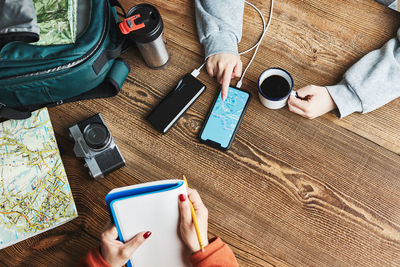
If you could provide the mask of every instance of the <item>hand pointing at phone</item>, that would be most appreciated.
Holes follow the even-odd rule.
[[[225,100],[228,94],[229,86],[230,82],[232,78],[239,78],[242,72],[242,63],[239,55],[232,54],[226,53],[218,53],[220,54],[215,54],[207,58],[206,64],[206,68],[208,73],[211,77],[216,77],[218,82],[222,85],[222,100]]]

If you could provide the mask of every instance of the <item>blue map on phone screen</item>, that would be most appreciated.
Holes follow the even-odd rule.
[[[201,135],[201,139],[206,140],[211,140],[220,144],[224,148],[228,147],[228,146],[236,128],[246,104],[249,97],[249,93],[230,87],[228,92],[228,96],[225,101],[222,101],[221,94],[220,92],[217,99],[210,116],[203,131]]]

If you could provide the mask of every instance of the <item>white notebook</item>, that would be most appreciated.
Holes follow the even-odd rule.
[[[112,219],[116,226],[118,231],[120,240],[125,242],[135,236],[138,232],[151,231],[152,235],[137,249],[126,266],[145,267],[171,267],[190,266],[189,259],[190,254],[180,236],[179,225],[179,217],[178,196],[181,194],[187,194],[185,183],[181,180],[165,180],[113,189],[106,197],[106,201],[109,208]]]

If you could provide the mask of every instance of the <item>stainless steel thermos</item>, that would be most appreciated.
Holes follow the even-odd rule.
[[[136,16],[135,23],[140,24],[144,23],[144,27],[129,33],[129,38],[135,42],[141,54],[147,65],[151,68],[162,68],[169,62],[169,56],[164,42],[163,35],[164,25],[160,14],[156,8],[149,4],[140,4],[131,8],[127,13],[127,17]]]

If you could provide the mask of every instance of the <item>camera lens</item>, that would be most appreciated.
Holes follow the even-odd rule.
[[[88,146],[94,149],[99,149],[103,148],[108,145],[110,138],[110,134],[107,129],[103,124],[97,123],[93,123],[88,125],[87,125],[84,131],[83,135],[86,142]]]

